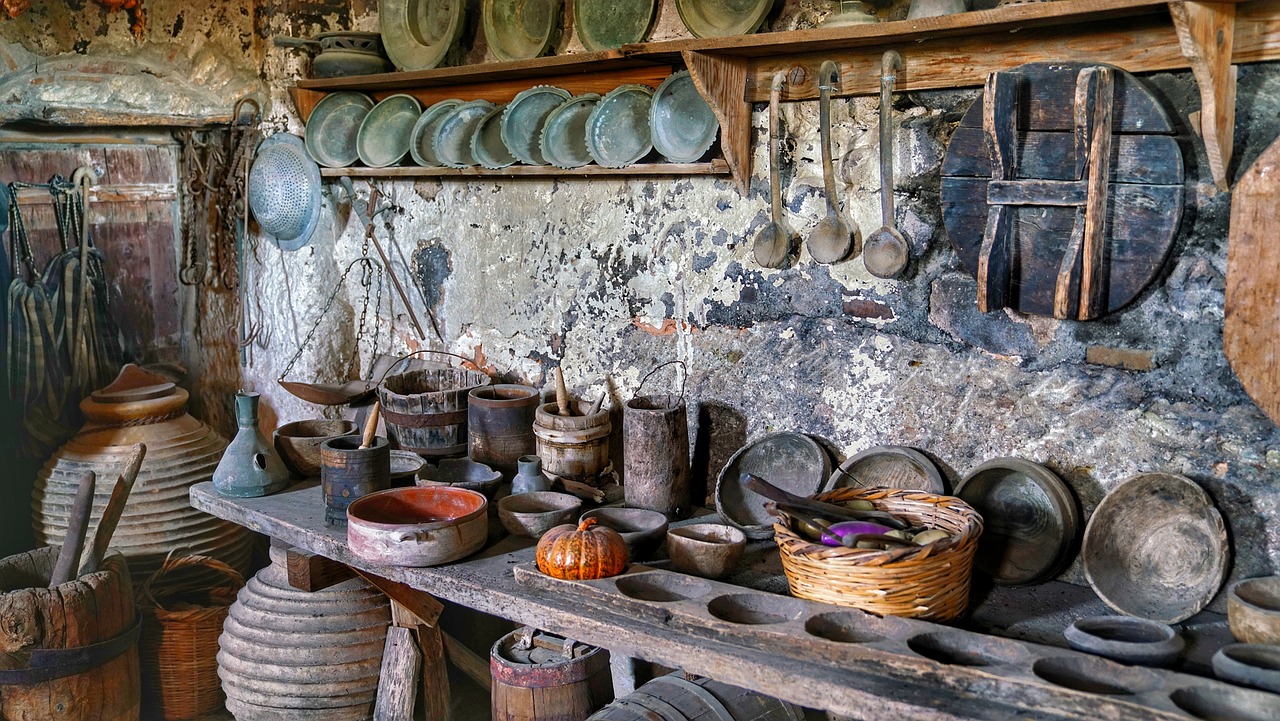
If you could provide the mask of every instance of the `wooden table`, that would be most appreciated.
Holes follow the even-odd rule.
[[[886,656],[855,661],[824,653],[822,646],[800,636],[780,643],[777,635],[723,634],[673,621],[670,617],[638,615],[614,605],[519,585],[511,569],[534,560],[531,547],[503,554],[501,546],[461,562],[433,568],[384,567],[366,563],[349,552],[344,531],[324,524],[324,507],[317,481],[308,481],[268,497],[246,499],[221,497],[208,482],[191,487],[190,497],[193,507],[362,571],[403,584],[430,601],[426,594],[482,612],[609,649],[612,653],[685,670],[813,708],[856,719],[896,721],[971,719],[1174,719],[1187,717],[1114,698],[1021,680],[1009,684],[979,668],[945,665],[916,658]]]

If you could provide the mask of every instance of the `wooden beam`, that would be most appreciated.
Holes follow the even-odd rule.
[[[358,575],[394,601],[415,615],[428,627],[435,627],[440,614],[443,610],[443,604],[427,592],[414,589],[403,583],[390,580],[357,568],[352,568]]]
[[[374,721],[412,721],[417,689],[417,679],[423,662],[411,629],[396,626],[392,626],[388,630],[381,667],[374,711]]]
[[[1201,107],[1198,118],[1200,134],[1204,143],[1210,170],[1216,186],[1224,192],[1229,190],[1228,170],[1233,150],[1237,69],[1232,63],[1236,22],[1236,6],[1231,3],[1176,0],[1169,5],[1182,52],[1188,61],[1200,89]]]
[[[720,125],[720,142],[725,159],[742,193],[747,192],[751,175],[751,106],[745,99],[748,64],[745,58],[690,52],[682,54],[697,89],[713,110]]]
[[[548,85],[561,88],[573,95],[592,93],[603,95],[624,84],[639,84],[655,88],[674,71],[670,64],[647,64],[637,67],[614,70],[542,76],[535,79],[515,78],[494,79],[445,85],[433,85],[411,88],[379,88],[365,90],[377,101],[395,94],[404,93],[418,98],[425,108],[443,99],[486,100],[499,104],[510,102],[517,94],[536,85]]]
[[[687,164],[657,163],[643,163],[621,168],[608,168],[592,164],[578,168],[564,169],[548,166],[513,165],[503,169],[488,169],[480,167],[458,168],[406,166],[379,168],[354,167],[350,168],[321,168],[321,177],[376,177],[380,178],[455,177],[498,177],[514,179],[526,178],[619,176],[623,177],[646,176],[725,175],[732,174],[729,164],[723,159],[714,159],[710,162]]]
[[[419,707],[423,709],[423,717],[428,721],[448,721],[450,715],[451,697],[444,651],[443,633],[437,625],[429,626],[415,613],[393,599],[391,604],[393,625],[411,630],[416,647],[421,655],[420,679],[413,679],[413,685],[421,691],[413,694],[420,698]]]
[[[345,565],[322,556],[296,547],[291,547],[286,552],[286,567],[289,585],[294,588],[310,592],[319,591],[355,577],[355,572]]]
[[[442,637],[447,659],[465,675],[487,691],[492,691],[492,678],[488,660],[475,653],[471,649],[449,634],[445,633]]]

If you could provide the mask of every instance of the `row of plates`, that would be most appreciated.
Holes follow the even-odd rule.
[[[709,152],[718,134],[718,121],[685,70],[669,76],[656,91],[645,85],[627,84],[602,96],[592,93],[574,96],[559,87],[537,86],[519,93],[509,104],[497,105],[485,100],[442,100],[424,110],[415,96],[395,94],[376,103],[369,96],[355,92],[330,93],[317,104],[307,121],[305,140],[307,149],[315,162],[328,167],[352,167],[358,162],[370,167],[388,167],[409,161],[420,166],[465,168],[477,165],[497,170],[517,163],[573,168],[594,163],[619,169],[641,161],[655,149],[672,163],[695,163]]]
[[[397,67],[407,71],[433,68],[440,64],[459,37],[465,24],[466,0],[381,0],[379,7],[380,27],[387,55]],[[553,44],[563,25],[563,0],[482,0],[481,21],[490,51],[501,60],[524,60],[544,55]],[[624,44],[644,42],[655,17],[657,0],[574,0],[572,27],[585,48],[592,51],[618,48]],[[721,37],[756,32],[773,6],[773,0],[674,0],[678,12],[687,29],[696,37]]]

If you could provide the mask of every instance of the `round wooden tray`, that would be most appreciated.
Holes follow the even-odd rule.
[[[732,456],[718,477],[714,493],[716,509],[726,521],[742,530],[751,539],[762,539],[772,537],[774,519],[763,509],[767,499],[745,488],[740,480],[743,473],[750,473],[798,496],[807,497],[817,493],[831,472],[830,458],[825,449],[810,437],[797,433],[784,432],[769,435],[747,444]]]
[[[824,486],[823,492],[845,487],[883,487],[922,491],[943,496],[945,492],[945,481],[935,464],[923,454],[912,448],[900,446],[877,446],[865,450],[847,459],[829,478]]]

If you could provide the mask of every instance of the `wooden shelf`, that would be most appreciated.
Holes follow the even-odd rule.
[[[445,178],[468,177],[537,178],[555,177],[562,178],[679,176],[696,175],[731,175],[729,163],[722,159],[715,159],[710,162],[687,164],[657,163],[638,164],[622,168],[609,168],[593,165],[570,169],[563,169],[550,166],[513,165],[503,169],[430,167],[405,166],[384,168],[355,167],[351,168],[321,168],[321,177],[402,178],[417,178],[438,177]]]

